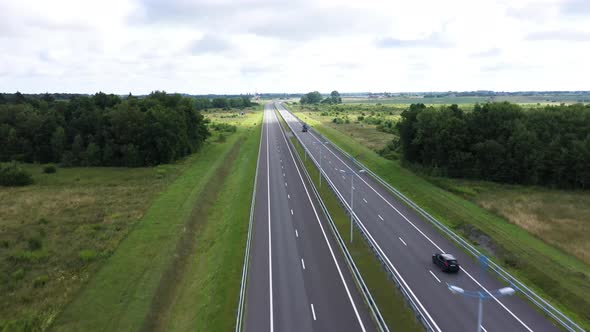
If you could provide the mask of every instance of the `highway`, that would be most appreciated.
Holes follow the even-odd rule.
[[[312,158],[318,161],[322,155],[321,165],[327,176],[334,184],[337,190],[349,201],[351,196],[351,176],[354,176],[354,190],[353,210],[360,223],[367,231],[385,257],[388,265],[398,272],[411,291],[411,297],[417,302],[421,312],[434,331],[475,331],[477,324],[477,299],[452,294],[447,287],[447,282],[467,290],[481,291],[486,293],[506,286],[480,267],[478,263],[435,230],[429,222],[423,220],[417,213],[400,202],[396,197],[365,173],[359,171],[351,161],[328,143],[322,143],[315,131],[301,132],[302,123],[277,102],[276,106],[287,123],[311,153]],[[517,295],[486,300],[483,306],[483,331],[558,331],[554,324]],[[456,257],[461,265],[461,271],[456,274],[443,273],[432,262],[432,256],[435,252],[450,253]],[[349,241],[349,234],[344,238]],[[353,241],[365,240],[360,238]]]
[[[332,236],[310,188],[294,155],[295,151],[291,151],[272,106],[272,103],[265,106],[258,163],[254,216],[246,292],[245,317],[245,330],[253,332],[280,331],[374,331],[375,327],[369,312],[354,283],[338,247]]]

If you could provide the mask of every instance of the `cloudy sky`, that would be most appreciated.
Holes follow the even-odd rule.
[[[590,0],[403,0],[335,0],[107,0],[95,1],[73,0],[0,0],[0,92],[69,92],[92,93],[98,91],[141,94],[156,90],[191,93],[227,93],[331,91],[433,91],[489,89],[506,91],[525,90],[590,90]]]

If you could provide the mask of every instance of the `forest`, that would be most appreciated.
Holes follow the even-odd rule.
[[[401,114],[401,119],[396,126],[399,132],[399,145],[405,162],[421,167],[433,175],[488,180],[507,183],[541,185],[564,188],[579,188],[586,189],[590,187],[590,105],[575,104],[571,105],[549,106],[542,108],[525,109],[516,104],[503,102],[497,103],[475,104],[472,109],[464,110],[455,105],[439,107],[427,107],[423,104],[413,104]]]
[[[130,95],[124,98],[110,94],[98,93],[92,96],[75,95],[65,100],[57,100],[54,95],[46,94],[36,98],[18,93],[10,95],[0,95],[0,161],[12,161],[44,163],[58,163],[64,166],[119,166],[136,167],[169,163],[197,151],[209,135],[206,120],[199,111],[212,107],[230,107],[238,103],[228,99],[218,100],[202,100],[156,91],[147,96],[139,98]],[[239,101],[239,106],[243,106],[244,102],[241,97]]]

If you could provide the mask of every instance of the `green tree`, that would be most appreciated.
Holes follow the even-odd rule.
[[[338,91],[334,90],[335,91],[332,91],[330,95],[332,105],[333,104],[341,104],[342,102],[341,96],[340,95]]]
[[[60,126],[56,128],[51,137],[51,145],[53,156],[53,161],[60,162],[65,149],[66,137],[63,127]]]

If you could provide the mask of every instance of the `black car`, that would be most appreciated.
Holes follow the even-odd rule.
[[[437,253],[432,256],[432,262],[440,267],[443,272],[458,272],[460,268],[459,269],[460,266],[455,257],[449,254],[443,254]]]
[[[307,132],[308,130],[308,126],[305,124],[303,124],[302,127],[302,132]]]

